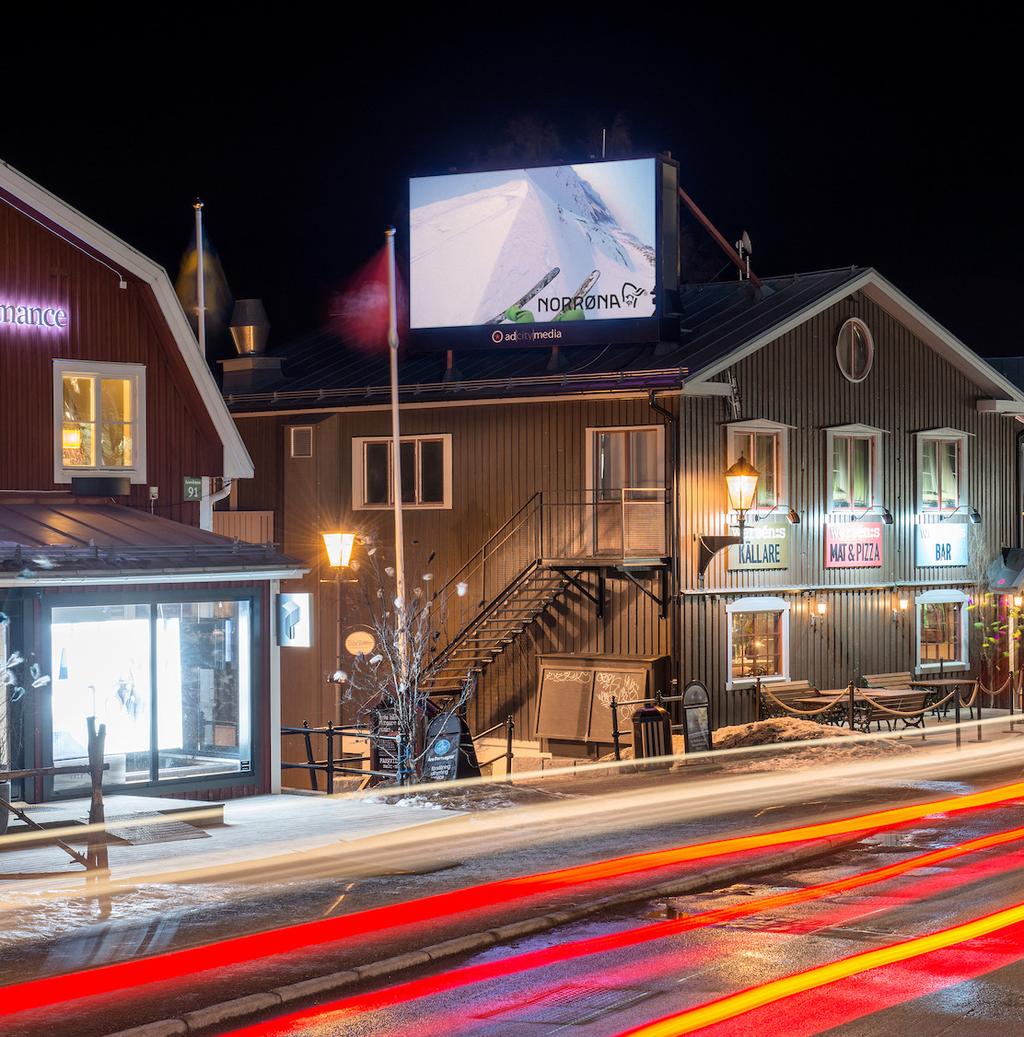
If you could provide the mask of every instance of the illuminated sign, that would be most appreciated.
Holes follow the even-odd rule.
[[[761,525],[746,526],[744,534],[744,543],[729,548],[728,567],[732,570],[755,570],[787,568],[789,564],[789,525]]]
[[[66,329],[68,325],[68,313],[63,308],[12,302],[0,298],[0,325],[8,325],[18,327],[31,327],[57,331]]]
[[[283,647],[311,647],[311,595],[307,593],[279,593],[278,598],[278,642]]]
[[[850,522],[841,524],[830,524],[826,525],[825,550],[825,568],[880,568],[883,563],[883,525],[878,523]]]
[[[916,528],[916,566],[921,567],[952,566],[967,566],[969,557],[968,538],[969,525],[953,522],[919,524]]]

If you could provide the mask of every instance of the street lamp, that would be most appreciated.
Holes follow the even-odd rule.
[[[321,532],[330,565],[334,570],[334,581],[336,585],[336,608],[337,612],[336,635],[336,669],[329,679],[330,683],[343,683],[343,676],[341,665],[343,618],[342,585],[343,581],[341,577],[342,570],[348,567],[351,561],[356,536],[355,532]]]
[[[723,536],[701,535],[699,539],[698,584],[703,587],[706,571],[715,555],[726,547],[743,543],[747,512],[752,508],[755,500],[760,473],[742,456],[724,472],[730,510],[736,513],[739,536]]]

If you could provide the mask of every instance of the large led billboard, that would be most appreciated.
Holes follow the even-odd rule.
[[[656,339],[662,284],[660,269],[662,198],[662,162],[653,158],[423,177],[410,180],[410,329],[416,339],[440,346],[478,348],[532,345],[564,345]]]

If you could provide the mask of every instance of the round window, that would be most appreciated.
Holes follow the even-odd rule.
[[[872,336],[866,324],[858,318],[850,318],[844,322],[839,332],[836,345],[836,354],[839,367],[845,378],[852,383],[862,382],[868,375],[873,363],[874,348]]]

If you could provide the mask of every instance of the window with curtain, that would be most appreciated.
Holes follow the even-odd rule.
[[[775,431],[733,430],[731,433],[730,462],[744,456],[760,473],[757,489],[757,497],[754,507],[758,509],[770,509],[780,504],[782,491],[780,473],[780,434]]]
[[[920,448],[920,470],[921,510],[949,511],[960,506],[962,440],[950,438],[928,438],[921,441]]]
[[[874,436],[836,434],[832,438],[830,510],[850,510],[865,509],[877,503],[874,498],[876,451]]]

